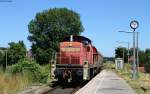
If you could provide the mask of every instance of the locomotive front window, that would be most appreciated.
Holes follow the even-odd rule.
[[[68,47],[64,48],[61,48],[61,51],[68,52],[76,52],[80,51],[80,48],[74,47]]]
[[[72,40],[74,42],[80,42],[84,44],[85,45],[92,43],[90,42],[92,41],[87,38],[82,36],[73,36],[71,37],[66,37],[61,41],[64,42],[70,42]]]

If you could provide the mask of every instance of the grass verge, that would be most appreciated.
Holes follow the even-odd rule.
[[[16,94],[20,89],[24,88],[29,85],[30,85],[31,82],[25,77],[24,77],[20,75],[11,75],[8,73],[0,72],[0,94]]]
[[[50,67],[49,65],[43,65],[45,66],[40,66],[40,73],[42,73],[42,75],[45,75],[46,73],[46,77],[44,76],[42,76],[42,79],[40,75],[34,74],[33,73],[33,72],[26,70],[28,71],[24,70],[23,72],[17,73],[14,74],[10,72],[10,68],[11,70],[13,66],[9,66],[7,71],[5,72],[4,73],[1,69],[0,72],[0,94],[16,94],[21,91],[28,87],[30,87],[32,85],[37,84],[41,84],[41,82],[44,82],[44,84],[48,84],[45,82],[50,82],[50,78],[48,74],[47,76],[48,73],[49,75]],[[35,74],[35,71],[34,72]]]

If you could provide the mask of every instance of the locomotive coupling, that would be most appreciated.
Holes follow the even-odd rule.
[[[65,69],[63,72],[63,79],[67,79],[69,83],[72,79],[72,74],[70,70]]]
[[[63,78],[66,79],[72,78],[71,73],[71,71],[66,69],[66,70],[63,71]]]

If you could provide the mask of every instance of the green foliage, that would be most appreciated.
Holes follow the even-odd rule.
[[[150,73],[150,61],[149,61],[144,64],[145,68],[145,71],[148,73]]]
[[[115,69],[115,65],[113,61],[113,63],[107,62],[103,64],[104,68],[110,70],[111,69]]]
[[[11,69],[9,71],[13,74],[18,74],[18,73],[26,76],[31,80],[34,82],[38,82],[45,83],[47,81],[49,72],[47,71],[43,71],[43,70],[39,64],[38,64],[34,61],[29,60],[25,59],[23,59],[19,61],[19,63],[12,65]]]
[[[6,48],[2,48],[1,46],[0,51],[0,69],[3,69],[5,72],[6,66]]]
[[[4,57],[5,55],[3,51],[1,49],[0,51],[0,65],[2,65],[4,61]]]
[[[24,41],[20,41],[17,43],[13,42],[9,43],[9,47],[10,46],[7,50],[7,52],[8,64],[13,64],[18,63],[19,60],[25,58],[26,56],[26,48],[23,42]]]
[[[147,54],[150,54],[150,48],[149,48],[145,50],[146,55]]]
[[[29,31],[30,35],[29,34],[28,38],[32,43],[32,51],[37,62],[41,64],[44,64],[49,62],[49,60],[51,60],[53,52],[58,51],[59,43],[65,36],[72,35],[79,35],[82,31],[83,33],[83,27],[81,23],[79,14],[78,14],[71,10],[69,10],[66,8],[55,8],[40,12],[42,13],[37,13],[35,18],[32,20],[30,22],[28,26]]]
[[[104,63],[108,62],[106,61],[114,62],[115,60],[115,58],[113,57],[104,57],[103,60]]]
[[[147,72],[149,70],[150,72],[149,67],[150,69],[150,62],[149,64],[150,58],[150,49],[146,49],[145,51],[138,49],[139,57],[139,64],[142,65],[140,66],[145,65],[145,68]],[[117,48],[115,51],[115,57],[118,58],[122,58],[123,56],[123,49],[124,49],[125,62],[127,62],[128,58],[127,60],[127,53],[128,53],[126,49],[126,48]],[[132,48],[128,51],[130,52],[130,56],[132,56],[133,52],[133,48]],[[136,51],[138,50],[136,49],[135,49]]]
[[[146,62],[146,56],[144,51],[139,51],[139,62],[143,63]]]
[[[150,49],[146,49],[145,52],[146,58],[149,62],[150,60]]]
[[[143,64],[145,68],[145,72],[146,72],[150,73],[150,49],[145,49],[147,50],[143,51],[139,49],[138,48],[139,56],[139,62],[140,66],[143,66]],[[122,59],[123,55],[122,56],[123,52],[123,48],[117,48],[116,51],[116,57],[120,57],[119,58],[121,57]],[[133,53],[133,48],[131,48],[130,51],[130,53]],[[127,54],[125,54],[125,60],[127,60],[126,57],[127,59]],[[126,49],[125,52],[126,53],[127,53]],[[136,50],[137,50],[137,49],[136,48]],[[131,57],[131,54],[130,55]]]
[[[145,71],[149,73],[150,73],[150,49],[146,49],[145,52],[146,57],[144,67],[145,65]]]
[[[126,48],[122,47],[118,47],[120,48],[115,49],[115,58],[123,58],[123,53],[124,55],[124,62],[127,62],[128,58],[127,60],[128,56],[127,58],[127,53],[128,53]]]

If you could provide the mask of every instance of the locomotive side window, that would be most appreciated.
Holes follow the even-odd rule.
[[[90,47],[88,45],[86,49],[87,49],[87,52],[90,52]]]

